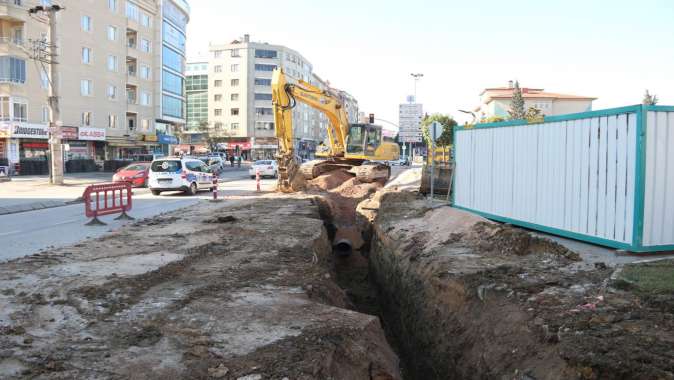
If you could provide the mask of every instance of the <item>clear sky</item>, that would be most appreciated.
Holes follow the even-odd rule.
[[[674,105],[674,0],[463,0],[424,0],[410,1],[388,0],[284,0],[189,0],[193,11],[188,30],[188,60],[207,55],[209,42],[228,42],[248,32],[252,40],[284,45],[299,51],[312,63],[316,73],[336,87],[347,91],[358,99],[361,112],[375,113],[377,117],[397,122],[398,106],[413,90],[412,71],[425,74],[418,88],[418,98],[427,112],[448,113],[463,121],[465,117],[456,110],[479,106],[479,94],[484,87],[505,86],[509,79],[519,80],[522,86],[545,88],[549,91],[599,97],[594,109],[640,103],[646,88],[658,95],[662,104]]]

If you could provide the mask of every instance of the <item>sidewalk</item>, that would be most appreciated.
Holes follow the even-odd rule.
[[[0,215],[16,213],[41,209],[64,206],[69,204],[76,203],[88,185],[96,183],[111,181],[112,173],[93,172],[95,173],[78,173],[65,175],[65,186],[50,186],[48,176],[21,176],[13,177],[11,182],[0,182]]]
[[[65,186],[53,186],[49,184],[48,176],[23,176],[13,177],[11,182],[0,182],[0,215],[12,214],[49,208],[66,206],[78,202],[86,187],[92,184],[106,182],[110,182],[113,174],[109,172],[95,172],[91,173],[77,173],[65,175]],[[221,182],[246,178],[249,166],[242,163],[241,167],[225,167],[220,174]],[[134,188],[134,194],[139,194],[150,192],[146,188]]]

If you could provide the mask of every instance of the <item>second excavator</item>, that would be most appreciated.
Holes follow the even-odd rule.
[[[370,124],[350,124],[342,97],[338,92],[328,88],[324,90],[302,80],[290,82],[282,69],[275,69],[272,78],[272,97],[276,137],[278,138],[279,148],[277,156],[278,164],[278,187],[280,191],[289,192],[301,189],[303,182],[317,177],[331,170],[348,169],[360,182],[370,182],[389,179],[391,169],[386,162],[399,159],[399,146],[393,142],[385,141],[381,126]],[[317,159],[303,163],[296,154],[293,141],[293,130],[292,110],[300,101],[324,113],[328,120],[326,144],[319,145],[316,152]]]

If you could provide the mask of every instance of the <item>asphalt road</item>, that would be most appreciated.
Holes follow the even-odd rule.
[[[50,247],[58,247],[73,244],[88,238],[100,237],[130,222],[126,221],[114,221],[115,216],[100,217],[108,226],[84,226],[88,220],[84,215],[84,204],[75,204],[73,205],[0,216],[0,262],[29,255]],[[180,193],[164,193],[160,196],[152,196],[147,189],[135,189],[134,194],[134,205],[130,215],[137,219],[147,218],[163,213],[195,205],[210,200],[213,195],[209,192],[201,192],[195,196],[186,196]],[[220,187],[220,194],[225,197],[230,196],[252,195],[255,191],[255,181],[248,178],[247,171],[240,171],[226,177]],[[266,179],[262,181],[262,190],[273,190],[276,180]]]

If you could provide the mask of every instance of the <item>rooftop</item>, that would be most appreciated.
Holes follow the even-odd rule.
[[[557,99],[580,100],[596,100],[597,97],[573,95],[549,92],[545,92],[543,88],[530,88],[522,87],[522,95],[524,99]],[[507,99],[512,98],[514,90],[512,87],[499,87],[495,88],[487,88],[479,95],[487,97],[487,102],[493,99]]]

